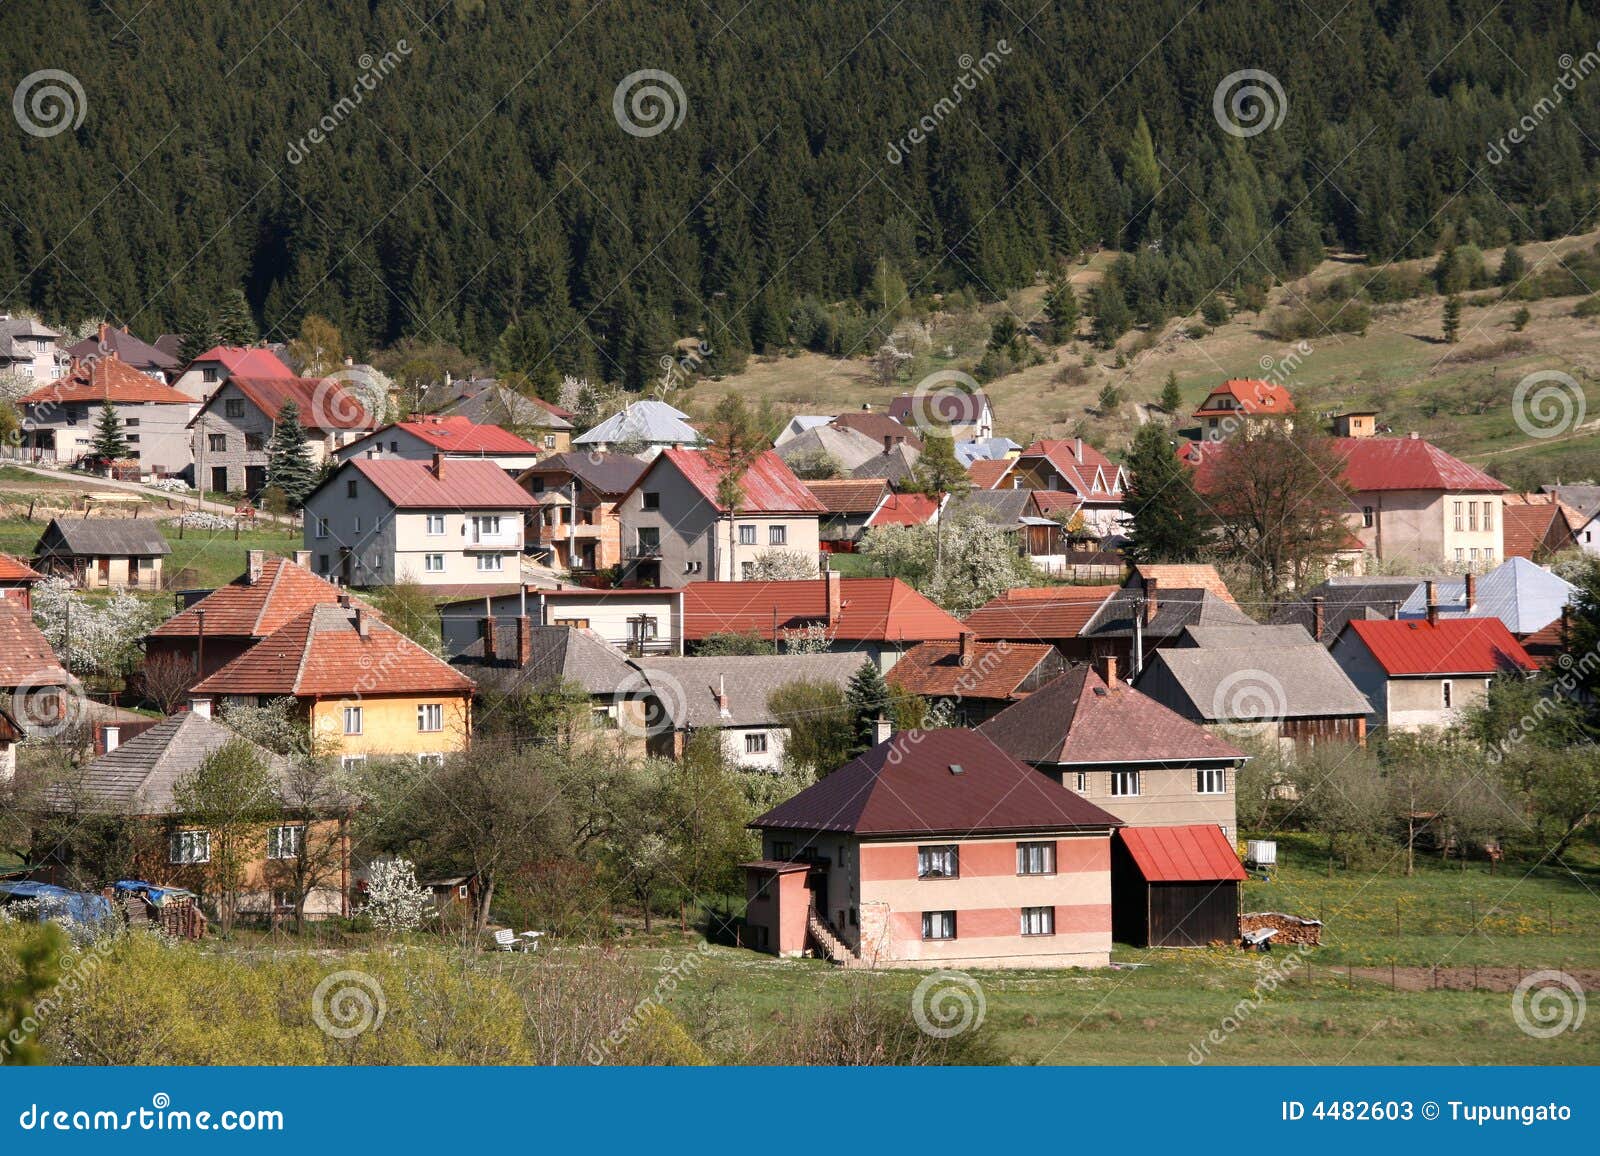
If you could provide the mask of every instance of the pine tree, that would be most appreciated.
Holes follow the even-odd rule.
[[[1175,371],[1169,371],[1160,398],[1159,404],[1168,414],[1176,415],[1182,404],[1181,393]]]
[[[889,687],[876,665],[870,659],[863,662],[851,679],[846,691],[846,705],[854,722],[855,744],[851,754],[858,754],[877,745],[877,720],[888,715],[891,699]]]
[[[299,407],[294,401],[287,401],[281,408],[275,429],[268,446],[267,481],[282,490],[291,508],[299,508],[318,481],[318,473],[300,421]]]
[[[1461,322],[1462,308],[1461,299],[1457,296],[1451,295],[1446,301],[1443,313],[1443,338],[1446,343],[1454,344],[1458,341]]]
[[[561,377],[552,351],[550,335],[538,317],[530,316],[510,323],[502,333],[494,350],[493,365],[502,383],[517,392],[526,395],[535,395],[547,401],[558,401]]]
[[[1527,267],[1526,260],[1515,245],[1507,245],[1496,275],[1497,285],[1510,286],[1517,284],[1526,275]]]
[[[1121,287],[1109,274],[1093,292],[1094,332],[1098,344],[1105,349],[1112,349],[1120,337],[1129,329],[1131,322],[1130,314]]]
[[[1076,294],[1067,278],[1065,270],[1058,268],[1047,288],[1044,305],[1046,318],[1051,328],[1052,339],[1059,344],[1075,340],[1079,317],[1079,306]]]
[[[1197,560],[1205,543],[1209,520],[1204,506],[1194,490],[1187,467],[1177,457],[1169,440],[1169,430],[1156,423],[1148,423],[1138,430],[1126,461],[1131,476],[1124,498],[1124,507],[1131,515],[1129,555],[1142,563],[1171,563],[1188,562]]]
[[[210,326],[221,344],[231,346],[250,346],[258,340],[259,333],[254,316],[242,290],[234,289],[224,294]]]
[[[90,449],[90,455],[108,463],[133,457],[130,444],[123,430],[121,419],[115,406],[108,400],[104,402],[96,423],[96,430]]]

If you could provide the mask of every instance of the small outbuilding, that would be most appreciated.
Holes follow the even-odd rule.
[[[1113,839],[1111,863],[1113,936],[1115,941],[1139,947],[1201,947],[1216,942],[1228,943],[1237,939],[1241,884],[1248,876],[1221,828],[1210,823],[1187,826],[1120,828]]]
[[[172,551],[166,539],[155,522],[121,518],[57,518],[48,524],[35,550],[33,568],[47,575],[66,577],[80,585],[95,588],[123,587],[159,590],[162,584],[162,559]]]

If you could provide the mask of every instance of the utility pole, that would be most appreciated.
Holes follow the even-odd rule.
[[[1143,625],[1145,602],[1142,597],[1137,597],[1133,600],[1134,614],[1134,632],[1133,677],[1137,678],[1142,669],[1143,655]]]

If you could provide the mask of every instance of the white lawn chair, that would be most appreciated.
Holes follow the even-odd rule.
[[[498,950],[509,951],[521,951],[524,945],[510,928],[500,928],[493,933],[493,938]]]
[[[522,941],[522,950],[526,952],[537,951],[540,939],[545,933],[541,931],[530,930],[522,932],[518,938]]]

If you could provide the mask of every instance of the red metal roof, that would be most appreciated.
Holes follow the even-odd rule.
[[[218,346],[210,349],[195,358],[192,364],[202,362],[220,362],[231,374],[239,374],[255,377],[294,377],[294,372],[269,349]]]
[[[147,404],[196,405],[195,399],[150,377],[113,356],[108,355],[89,360],[75,361],[67,374],[19,398],[17,404],[24,405],[80,403]]]
[[[1346,460],[1345,480],[1355,491],[1432,490],[1479,492],[1505,492],[1508,486],[1480,470],[1463,462],[1428,442],[1416,437],[1399,438],[1333,438],[1335,450]]]
[[[811,580],[714,582],[693,582],[683,588],[684,638],[693,641],[718,633],[758,633],[772,639],[774,630],[828,620],[827,578]],[[892,578],[834,578],[840,584],[840,613],[829,629],[834,639],[846,641],[917,642],[932,639],[956,639],[964,630],[962,623],[900,580]]]
[[[1122,827],[1116,833],[1132,856],[1146,882],[1190,882],[1245,881],[1247,875],[1234,849],[1219,827],[1212,823],[1187,826],[1165,827]]]
[[[506,509],[537,509],[538,501],[523,489],[495,462],[476,460],[446,460],[439,464],[442,473],[435,473],[435,463],[400,459],[376,459],[357,457],[347,462],[345,468],[354,469],[370,480],[397,508]]]
[[[292,400],[298,406],[300,426],[309,430],[372,430],[380,424],[379,417],[369,412],[359,397],[334,379],[287,377],[254,377],[236,373],[228,379],[267,416],[276,423],[283,405]]]
[[[538,447],[518,436],[498,426],[476,424],[464,416],[426,416],[394,423],[393,427],[411,434],[441,451],[461,453],[514,454],[530,455],[539,453]]]
[[[1281,385],[1258,379],[1230,379],[1212,391],[1192,416],[1196,417],[1229,415],[1240,413],[1257,416],[1295,413],[1296,408],[1287,389]],[[1237,409],[1206,404],[1219,395],[1231,396],[1237,403]]]
[[[1045,641],[1077,637],[1094,614],[1119,587],[1107,586],[1024,588],[1010,591],[973,611],[963,624],[981,639],[1034,640]]]
[[[246,574],[221,587],[155,628],[151,637],[197,637],[199,630],[199,610],[206,613],[205,627],[207,636],[265,637],[316,605],[335,604],[344,592],[291,560],[271,557],[264,562],[259,578],[252,584]]]
[[[1442,617],[1434,624],[1422,619],[1351,620],[1344,629],[1356,635],[1390,676],[1490,675],[1513,671],[1535,671],[1538,666],[1499,618]]]
[[[939,507],[938,501],[928,495],[907,493],[903,494],[890,494],[866,523],[870,528],[893,525],[904,526],[924,525],[934,517]]]
[[[899,732],[750,823],[755,828],[853,832],[860,835],[974,835],[998,831],[1043,832],[1119,826],[1117,818],[1010,756],[977,732],[962,729]]]
[[[42,580],[43,576],[24,562],[19,559],[7,554],[0,553],[0,581],[9,582],[30,582]]]
[[[737,481],[742,495],[738,510],[755,513],[826,513],[826,509],[773,450],[767,450],[756,456]],[[717,496],[718,487],[727,470],[727,458],[718,451],[679,449],[662,450],[654,465],[635,484],[636,489],[662,463],[671,464],[710,503],[726,513]]]

